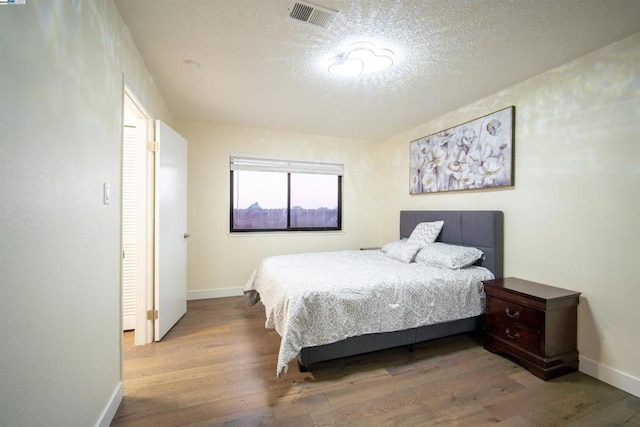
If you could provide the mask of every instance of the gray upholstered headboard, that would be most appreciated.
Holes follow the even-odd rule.
[[[400,238],[408,237],[418,223],[443,220],[444,226],[436,241],[458,245],[476,247],[484,252],[487,257],[479,264],[492,271],[497,278],[503,277],[503,233],[504,217],[502,211],[400,211]]]

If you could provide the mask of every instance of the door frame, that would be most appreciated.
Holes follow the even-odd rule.
[[[155,136],[154,121],[130,88],[125,83],[123,93],[123,129],[126,109],[132,109],[146,128],[143,140],[138,142],[145,145],[145,170],[141,174],[146,177],[146,184],[143,188],[145,192],[144,198],[146,202],[144,224],[138,224],[145,228],[144,257],[144,280],[138,282],[136,288],[136,316],[134,338],[135,345],[141,345],[153,342],[154,332],[154,321],[146,314],[154,308],[154,279],[155,271],[154,267],[155,215],[155,153],[148,149],[148,141],[153,141]],[[120,315],[122,318],[122,304],[120,304]]]

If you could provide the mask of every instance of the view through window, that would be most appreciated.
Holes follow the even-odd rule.
[[[231,157],[231,231],[303,231],[341,230],[341,165],[329,165],[304,162],[272,161],[261,159],[257,162]]]

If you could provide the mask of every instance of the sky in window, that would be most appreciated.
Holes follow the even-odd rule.
[[[287,173],[240,171],[234,175],[234,200],[236,208],[245,209],[257,202],[261,208],[266,209],[285,208],[287,204]],[[332,175],[304,174],[294,174],[292,180],[292,206],[299,206],[309,209],[315,209],[323,207],[333,209],[337,208],[337,177]]]

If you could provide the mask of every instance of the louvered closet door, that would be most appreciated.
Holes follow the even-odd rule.
[[[123,151],[122,216],[122,252],[123,256],[122,269],[122,296],[123,330],[135,330],[136,291],[137,275],[137,220],[137,167],[136,147],[137,139],[137,128],[132,126],[124,126]]]

